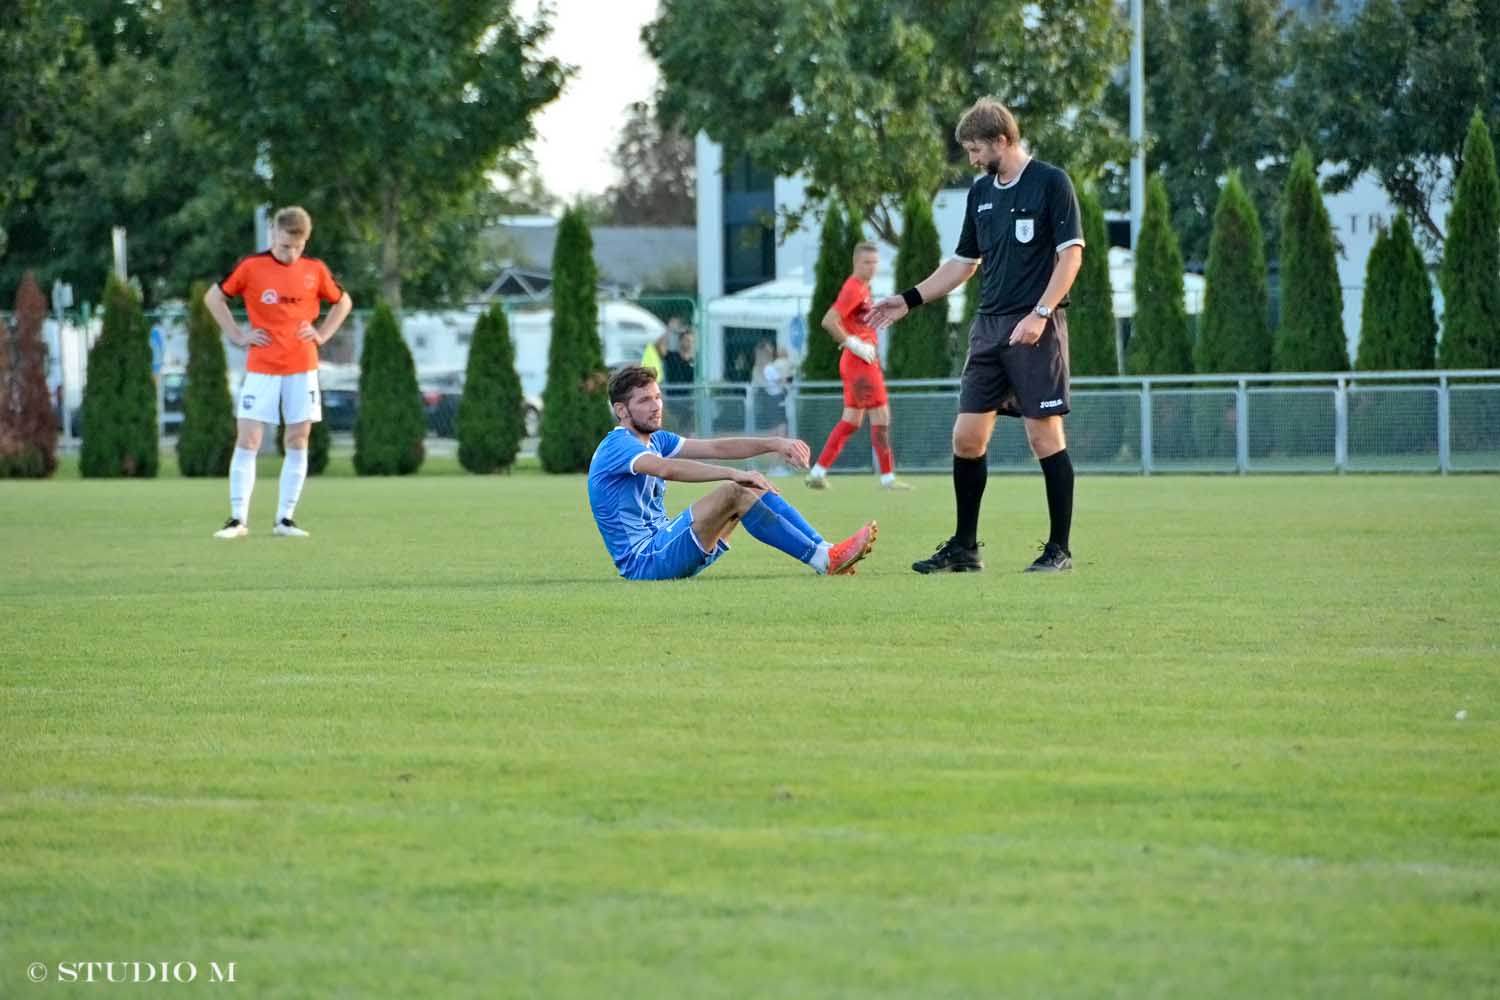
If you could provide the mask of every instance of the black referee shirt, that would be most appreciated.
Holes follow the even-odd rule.
[[[1057,255],[1065,247],[1084,244],[1078,200],[1067,172],[1033,157],[1010,184],[1001,185],[995,176],[986,174],[974,182],[969,193],[963,227],[955,253],[956,258],[971,263],[982,260],[979,313],[1000,316],[1029,312],[1037,305],[1051,278]],[[1066,295],[1059,306],[1069,304]]]

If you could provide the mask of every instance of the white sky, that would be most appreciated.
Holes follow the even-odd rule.
[[[609,160],[630,103],[650,98],[659,74],[639,39],[641,27],[656,17],[657,0],[551,0],[553,29],[543,52],[577,68],[560,96],[535,119],[538,138],[532,146],[545,185],[551,192],[568,200],[581,193],[599,194],[616,180],[616,172]],[[515,13],[526,22],[534,20],[539,0],[516,0]]]

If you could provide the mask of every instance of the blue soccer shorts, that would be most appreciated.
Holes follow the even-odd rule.
[[[621,576],[634,580],[667,580],[689,578],[697,575],[727,552],[729,547],[722,539],[718,539],[712,551],[704,551],[692,529],[693,520],[691,506],[682,512],[658,532],[621,567]]]

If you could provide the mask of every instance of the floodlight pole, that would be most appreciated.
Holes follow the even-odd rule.
[[[1131,233],[1131,250],[1136,248],[1145,207],[1146,167],[1144,141],[1144,59],[1143,52],[1144,16],[1143,12],[1144,0],[1131,0],[1130,105],[1130,119],[1129,126],[1132,154],[1130,175]]]

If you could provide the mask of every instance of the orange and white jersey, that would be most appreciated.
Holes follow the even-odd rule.
[[[320,314],[322,302],[338,302],[345,294],[325,264],[316,258],[303,256],[291,264],[283,264],[268,251],[243,258],[218,286],[227,298],[242,297],[252,326],[265,331],[273,341],[267,346],[250,346],[247,359],[247,371],[256,373],[282,375],[313,371],[318,367],[317,349],[313,342],[298,339],[297,332],[304,323],[314,323]]]

